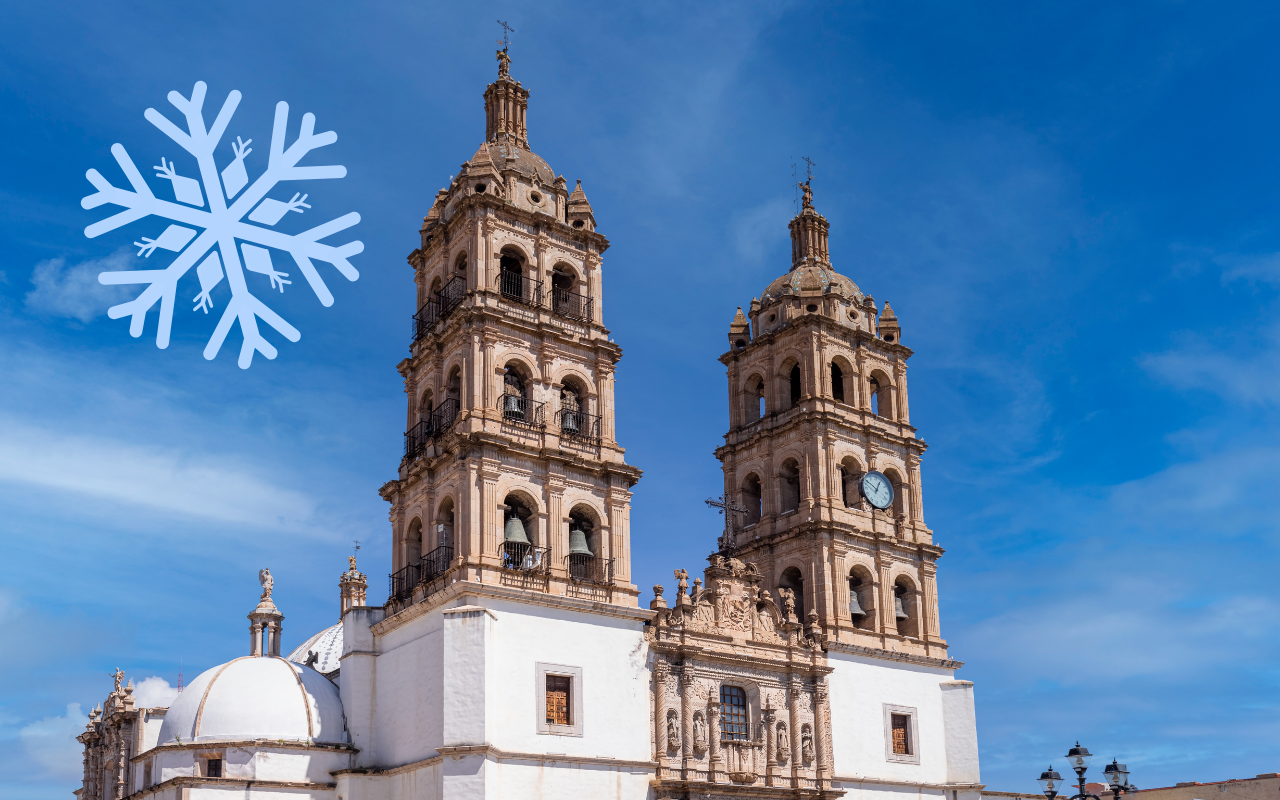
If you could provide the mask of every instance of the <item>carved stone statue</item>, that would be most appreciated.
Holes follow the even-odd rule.
[[[791,753],[790,748],[790,738],[788,734],[787,726],[785,722],[780,722],[777,727],[777,758],[780,763],[786,763],[790,758]]]
[[[805,762],[812,762],[815,757],[812,732],[810,726],[806,724],[803,726],[801,739],[802,745],[802,757]]]
[[[699,754],[705,751],[707,748],[706,727],[701,712],[695,712],[693,722],[694,750]]]
[[[510,58],[507,52],[506,48],[497,51],[497,58],[499,65],[499,73],[500,77],[508,77],[509,75]]]
[[[677,722],[677,716],[675,710],[668,713],[667,719],[666,738],[668,751],[678,751],[681,745],[679,728]]]
[[[118,693],[121,689],[121,686],[124,674],[118,667],[117,669],[112,675],[114,682],[114,691]]]
[[[677,580],[677,591],[678,595],[686,595],[688,591],[688,575],[687,571],[683,569],[675,570],[674,575]]]
[[[783,616],[786,621],[795,621],[795,607],[794,592],[788,588],[779,588],[779,595],[782,601],[782,610]]]
[[[260,601],[266,601],[271,599],[273,584],[273,579],[268,569],[265,568],[259,571],[259,579],[263,589],[260,599]]]
[[[809,180],[800,184],[803,192],[803,208],[812,208],[812,193]]]

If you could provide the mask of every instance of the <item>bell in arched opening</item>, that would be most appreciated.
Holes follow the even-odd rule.
[[[570,529],[569,536],[569,554],[575,556],[583,556],[590,557],[595,555],[588,546],[585,532],[579,527],[576,526]]]
[[[909,615],[905,609],[904,598],[906,591],[902,586],[895,588],[895,619],[899,621],[909,619]]]
[[[860,604],[858,587],[860,586],[860,582],[850,584],[850,613],[853,618],[858,619],[866,616],[867,612],[862,608]]]
[[[513,543],[526,545],[530,544],[523,524],[516,513],[510,510],[504,529],[504,541],[508,543]]]

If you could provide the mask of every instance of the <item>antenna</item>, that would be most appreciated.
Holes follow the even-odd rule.
[[[504,29],[504,36],[502,40],[497,40],[497,43],[503,46],[504,51],[509,47],[509,34],[516,31],[508,25],[505,21],[497,20],[498,24]]]
[[[797,171],[797,165],[793,157],[791,166],[792,178],[792,186],[794,191],[793,206],[795,213],[799,214],[799,193]]]
[[[184,686],[183,681],[182,661],[180,658],[180,668],[179,672],[177,689],[179,694],[183,691]]]

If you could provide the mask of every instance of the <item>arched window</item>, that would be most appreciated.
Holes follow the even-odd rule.
[[[762,492],[760,478],[753,473],[748,475],[743,483],[742,492],[742,505],[747,509],[745,525],[751,525],[759,522],[762,514]]]
[[[467,256],[466,252],[460,252],[455,262],[455,273],[459,275],[465,275],[467,267]]]
[[[804,583],[802,574],[798,568],[793,566],[785,569],[780,578],[779,587],[792,591],[795,603],[795,613],[798,620],[803,622],[805,618],[805,604]]]
[[[429,390],[424,391],[420,399],[418,410],[418,421],[421,422],[429,423],[434,409],[432,392]]]
[[[562,433],[571,436],[587,436],[591,434],[583,391],[573,379],[566,379],[561,389],[560,396],[559,422]]]
[[[454,548],[454,500],[450,497],[446,497],[441,502],[436,515],[436,547],[441,548]]]
[[[798,465],[795,459],[787,459],[782,465],[780,472],[780,487],[781,513],[795,512],[798,508],[800,499],[800,479]]]
[[[744,395],[744,421],[748,423],[756,421],[763,417],[765,413],[765,385],[762,379],[757,376],[752,376],[746,383],[746,387]]]
[[[874,613],[875,599],[874,585],[869,572],[861,567],[855,567],[850,571],[848,580],[849,590],[849,610],[852,624],[859,629],[874,630],[875,617]]]
[[[559,315],[582,321],[590,320],[591,315],[591,301],[584,289],[580,287],[575,273],[572,268],[564,264],[558,264],[552,270],[552,311]]]
[[[802,394],[802,378],[800,368],[798,363],[791,368],[789,379],[790,387],[790,402],[793,407],[796,404],[801,400]]]
[[[577,506],[569,512],[569,550],[567,559],[570,576],[574,580],[599,583],[604,582],[605,576],[602,569],[603,563],[597,557],[600,551],[594,513],[587,506]]]
[[[511,493],[504,498],[502,540],[503,566],[510,569],[533,569],[542,566],[542,551],[534,547],[534,513],[530,504],[517,494]]]
[[[415,518],[410,524],[406,538],[405,547],[405,562],[407,566],[419,564],[422,556],[422,524],[420,519]]]
[[[884,472],[885,476],[890,482],[894,490],[892,505],[892,512],[895,519],[900,519],[905,517],[906,505],[904,486],[903,481],[899,473],[893,469],[886,469]]]
[[[861,503],[861,498],[859,486],[859,481],[862,475],[861,467],[852,456],[845,458],[840,464],[838,469],[840,478],[843,503],[847,507],[859,507]]]
[[[892,385],[887,376],[882,373],[877,373],[870,376],[869,383],[871,410],[876,415],[888,419],[896,419],[893,408]]]
[[[721,728],[723,740],[749,740],[749,722],[745,690],[741,687],[726,685],[721,686]]]
[[[905,577],[900,577],[895,581],[894,590],[894,614],[899,635],[914,638],[919,637],[919,618],[918,599],[914,585]]]
[[[501,406],[504,418],[522,422],[527,419],[528,405],[527,384],[518,367],[513,364],[508,364],[503,377],[503,392]]]
[[[508,248],[503,250],[500,256],[500,290],[503,296],[513,300],[522,301],[526,300],[524,269],[523,259],[518,251]]]
[[[836,363],[831,363],[831,378],[832,396],[834,400],[841,402],[845,402],[844,379],[842,371]]]
[[[871,410],[874,415],[880,416],[880,386],[878,381],[874,376],[869,380],[870,394],[870,400]]]

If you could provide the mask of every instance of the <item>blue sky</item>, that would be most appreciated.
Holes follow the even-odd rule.
[[[1280,270],[1276,7],[1264,4],[1155,3],[575,4],[81,4],[9,4],[0,45],[0,355],[0,524],[8,563],[0,582],[0,799],[64,797],[80,776],[73,736],[119,666],[154,691],[242,653],[260,566],[272,567],[288,646],[337,619],[337,577],[356,537],[376,597],[389,568],[387,508],[375,491],[396,473],[405,411],[396,363],[406,355],[414,291],[406,261],[431,198],[483,139],[482,89],[494,76],[495,17],[514,26],[513,74],[530,89],[530,144],[557,172],[582,181],[611,247],[605,258],[605,319],[625,351],[617,382],[619,438],[645,476],[635,490],[633,545],[637,585],[669,584],[673,568],[701,569],[719,523],[701,501],[720,490],[715,448],[727,424],[721,354],[732,313],[788,267],[791,164],[806,154],[816,162],[815,203],[829,220],[836,268],[898,313],[911,359],[912,420],[926,441],[924,513],[946,553],[939,571],[943,632],[976,687],[983,780],[993,789],[1022,791],[1075,740],[1128,763],[1139,787],[1250,776],[1277,769],[1277,604],[1280,330],[1274,318]],[[321,267],[337,301],[322,309],[300,280],[268,301],[303,333],[297,345],[273,337],[281,355],[237,369],[238,332],[213,362],[200,356],[217,318],[177,308],[171,347],[154,347],[155,313],[140,340],[104,311],[128,292],[95,283],[98,271],[139,267],[131,241],[160,231],[145,221],[89,241],[82,229],[109,211],[81,209],[89,167],[122,184],[108,148],[122,142],[140,164],[180,155],[141,115],[205,80],[213,107],[234,88],[245,95],[229,133],[253,138],[264,159],[273,105],[282,99],[340,137],[308,162],[345,164],[348,178],[309,184],[310,221],[359,211],[357,283]]]

